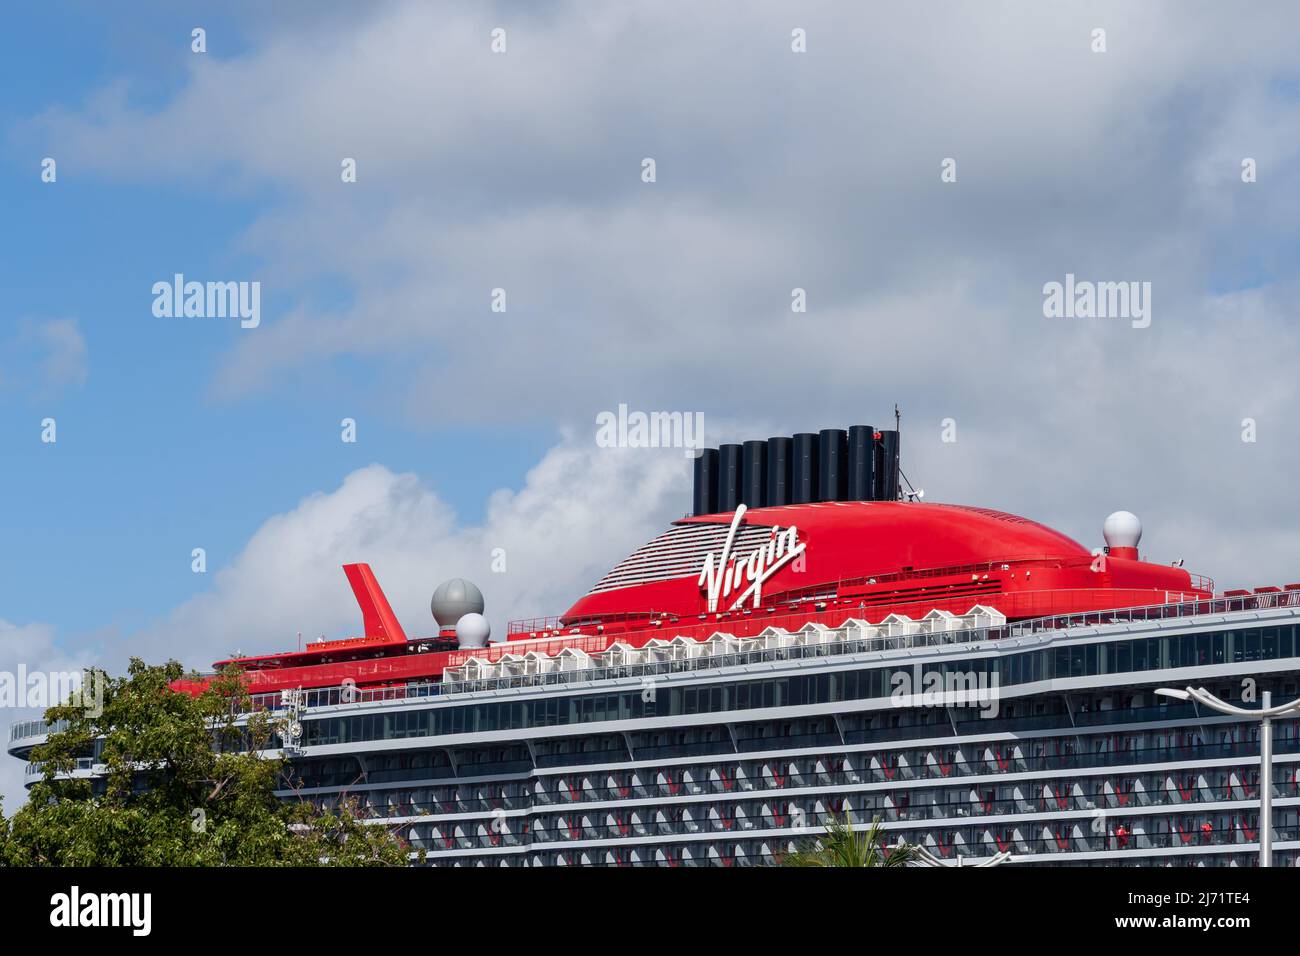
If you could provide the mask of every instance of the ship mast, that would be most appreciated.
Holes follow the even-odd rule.
[[[914,501],[919,500],[923,497],[924,493],[923,489],[915,489],[901,469],[901,414],[899,405],[895,402],[894,411],[896,425],[895,429],[898,435],[898,451],[895,456],[893,464],[896,474],[895,487],[899,488],[898,495],[899,499]],[[907,492],[902,491],[904,483],[906,484]]]

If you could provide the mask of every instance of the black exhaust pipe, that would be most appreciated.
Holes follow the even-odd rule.
[[[793,436],[792,484],[790,498],[791,504],[800,504],[818,501],[818,435],[811,433],[798,433]]]
[[[841,501],[845,499],[847,486],[847,433],[842,429],[822,429],[819,435],[819,500],[824,501]]]
[[[712,514],[717,512],[718,472],[719,453],[717,449],[707,448],[702,450],[694,462],[693,507],[693,514],[698,515]]]
[[[740,486],[742,474],[742,446],[738,444],[724,444],[719,447],[718,489],[717,512],[733,512],[740,502]]]
[[[783,506],[791,503],[792,477],[791,467],[792,457],[792,440],[788,437],[772,437],[767,440],[767,502],[769,506]]]
[[[742,469],[740,499],[748,508],[761,508],[767,504],[767,473],[766,462],[767,442],[760,440],[750,440],[743,443]]]
[[[899,454],[900,450],[899,433],[895,430],[881,430],[875,445],[875,464],[876,470],[875,483],[878,501],[894,501],[898,500],[899,484]]]
[[[857,501],[873,500],[875,490],[874,483],[875,468],[874,441],[874,428],[870,425],[855,425],[848,429],[848,451],[846,500]]]

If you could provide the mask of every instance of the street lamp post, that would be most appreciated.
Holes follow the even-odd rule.
[[[1260,743],[1261,763],[1259,787],[1260,791],[1260,817],[1259,821],[1260,867],[1271,867],[1272,831],[1272,719],[1300,712],[1300,698],[1275,708],[1271,706],[1271,692],[1263,691],[1261,697],[1261,708],[1257,710],[1242,708],[1222,700],[1202,687],[1194,688],[1190,686],[1182,690],[1167,688],[1157,689],[1154,693],[1186,701],[1190,700],[1227,715],[1251,717],[1260,721]]]

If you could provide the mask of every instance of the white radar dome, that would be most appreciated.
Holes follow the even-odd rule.
[[[459,646],[463,648],[482,648],[487,646],[490,633],[490,625],[487,619],[480,613],[472,612],[464,615],[456,622],[455,629]]]
[[[431,611],[441,630],[452,627],[466,614],[481,614],[484,609],[484,599],[480,590],[470,581],[460,578],[455,578],[444,582],[437,587],[431,599]]]
[[[1136,515],[1128,511],[1121,510],[1110,514],[1105,520],[1103,527],[1103,537],[1108,547],[1115,548],[1121,547],[1132,548],[1137,547],[1142,535],[1142,524]]]

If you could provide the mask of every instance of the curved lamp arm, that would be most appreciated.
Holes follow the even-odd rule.
[[[1247,709],[1228,703],[1202,688],[1189,687],[1182,690],[1167,688],[1160,688],[1155,691],[1156,694],[1183,700],[1192,700],[1225,714],[1258,718],[1270,718],[1282,716],[1300,711],[1300,697],[1286,704],[1264,709]]]
[[[947,861],[931,852],[924,846],[916,844],[911,846],[915,854],[913,865],[931,867],[960,868],[964,867],[959,858],[954,862]],[[968,865],[972,868],[976,868],[994,866],[1011,861],[1013,855],[1009,852],[1002,851],[987,859]],[[907,845],[901,834],[896,844],[899,848]]]

